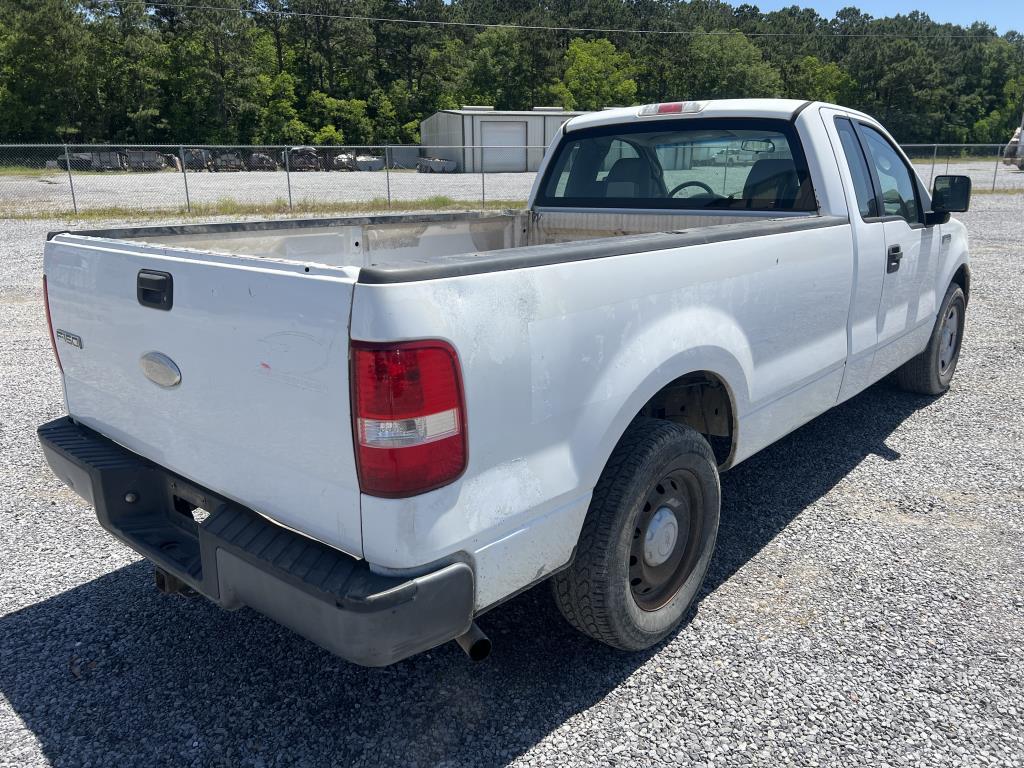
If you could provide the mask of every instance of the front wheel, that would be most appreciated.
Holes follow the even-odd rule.
[[[966,299],[961,287],[954,283],[948,288],[927,346],[923,352],[896,370],[896,381],[902,388],[912,392],[929,395],[940,395],[948,390],[958,362],[965,324]]]
[[[647,649],[664,638],[680,623],[705,578],[714,548],[720,513],[720,490],[717,467],[711,448],[699,433],[688,427],[662,420],[640,417],[632,423],[616,447],[596,486],[572,566],[551,578],[555,600],[565,618],[578,630],[611,646],[632,651]]]

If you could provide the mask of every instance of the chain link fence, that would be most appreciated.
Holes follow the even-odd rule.
[[[1024,150],[1015,144],[905,144],[901,147],[917,168],[920,175],[930,185],[936,175],[959,174],[971,176],[974,190],[1024,192]]]
[[[406,210],[445,210],[518,207],[525,204],[545,148],[541,146],[215,146],[181,145],[36,145],[0,145],[0,218],[30,218],[72,215],[117,218],[147,214],[188,215],[245,215],[367,213]],[[970,144],[910,144],[903,147],[929,185],[936,174],[955,173],[971,176],[975,190],[1024,193],[1024,156],[1016,157],[1016,147]]]

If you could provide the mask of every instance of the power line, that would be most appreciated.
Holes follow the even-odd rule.
[[[160,1],[152,2],[145,0],[96,0],[109,6],[135,5],[147,7],[205,11],[231,12],[256,16],[274,16],[362,22],[484,29],[508,29],[532,31],[614,34],[654,35],[687,37],[706,36],[728,36],[739,30],[682,30],[630,29],[595,27],[580,27],[494,23],[379,17],[351,14],[337,14],[268,9],[256,9]],[[977,39],[983,36],[972,34],[937,33],[926,34],[882,33],[853,33],[817,30],[813,32],[742,32],[747,37],[771,38],[804,37],[810,35],[840,38],[925,39]]]

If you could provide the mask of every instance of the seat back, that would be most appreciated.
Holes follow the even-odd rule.
[[[605,179],[605,196],[613,198],[651,198],[654,188],[654,179],[650,165],[645,158],[619,158],[611,167]]]
[[[782,201],[793,201],[797,197],[800,185],[794,161],[788,158],[757,160],[752,166],[744,183],[743,198],[749,207],[768,208],[778,208]]]

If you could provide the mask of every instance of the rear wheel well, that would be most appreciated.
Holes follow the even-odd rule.
[[[957,270],[952,279],[952,282],[960,286],[964,294],[965,300],[965,306],[969,301],[971,276],[970,275],[970,270],[967,264],[962,264]]]
[[[641,409],[637,415],[669,420],[689,426],[703,435],[711,447],[719,466],[727,465],[732,456],[735,442],[735,413],[730,392],[724,381],[715,374],[707,371],[700,371],[681,376],[658,391]]]

